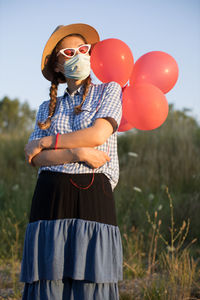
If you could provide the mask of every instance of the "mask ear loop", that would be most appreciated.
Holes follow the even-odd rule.
[[[76,187],[80,189],[84,189],[85,190],[90,188],[94,181],[95,174],[94,170],[96,169],[93,169],[93,172],[92,179],[89,185],[85,187],[82,187],[77,184],[70,178],[70,182]],[[98,107],[102,99],[103,91],[104,93],[105,85],[102,92],[102,93],[96,108],[96,112],[97,112],[99,108]],[[106,141],[107,145],[107,156],[109,153],[109,148],[108,141]]]

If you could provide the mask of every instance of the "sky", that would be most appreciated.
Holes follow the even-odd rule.
[[[153,51],[163,51],[171,55],[176,61],[179,67],[179,75],[177,83],[171,91],[166,94],[167,101],[174,104],[175,109],[191,109],[190,114],[200,121],[200,6],[200,0],[120,0],[78,0],[74,1],[54,0],[0,0],[0,101],[5,95],[12,99],[18,98],[21,102],[28,101],[31,108],[37,109],[41,103],[49,98],[49,90],[50,82],[43,77],[40,67],[42,54],[45,45],[51,34],[58,25],[65,25],[75,23],[85,23],[95,27],[99,34],[101,39],[114,38],[120,39],[130,47],[135,61],[144,54]],[[65,85],[59,85],[59,96],[63,93]]]

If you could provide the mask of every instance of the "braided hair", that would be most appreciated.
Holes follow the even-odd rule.
[[[50,94],[49,110],[49,114],[47,118],[44,122],[39,122],[38,120],[38,125],[40,129],[44,130],[49,128],[51,124],[51,119],[53,116],[55,111],[57,99],[57,97],[58,81],[56,77],[51,83],[50,91],[49,96]]]
[[[89,89],[89,88],[91,84],[91,79],[90,74],[86,79],[84,83],[84,91],[82,101],[79,105],[75,106],[74,109],[75,114],[79,114],[82,110],[82,106],[87,96]]]

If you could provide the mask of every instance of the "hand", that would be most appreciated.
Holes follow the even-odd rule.
[[[110,157],[103,151],[98,150],[93,148],[85,147],[84,148],[80,148],[72,149],[75,151],[79,158],[78,160],[80,161],[84,161],[86,164],[92,168],[98,168],[100,167],[109,161],[110,161]]]
[[[31,162],[32,158],[42,151],[43,147],[42,149],[41,143],[39,138],[38,140],[35,140],[28,142],[29,143],[25,145],[25,149],[24,147],[26,161],[30,164],[31,164]]]

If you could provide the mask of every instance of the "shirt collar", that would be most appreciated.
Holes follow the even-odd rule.
[[[67,87],[65,90],[65,94],[69,95],[70,96],[79,95],[83,95],[84,90],[84,86],[83,83],[80,87],[71,94],[69,92]]]

